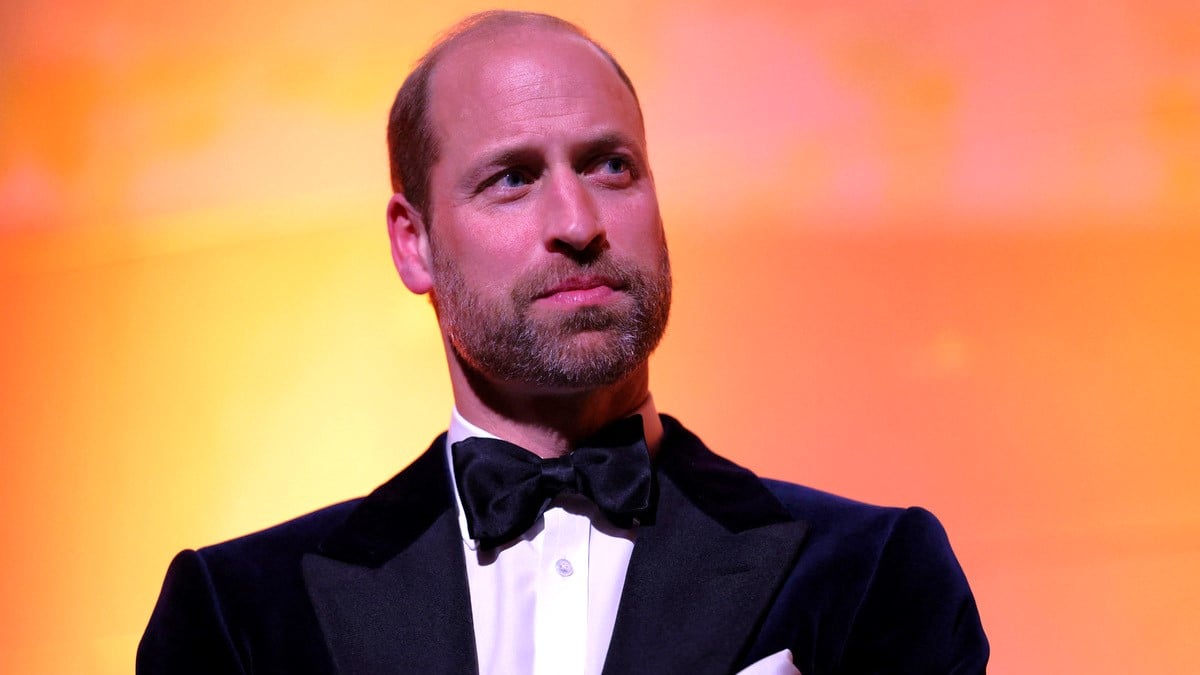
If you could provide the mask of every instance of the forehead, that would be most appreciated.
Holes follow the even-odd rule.
[[[472,37],[443,55],[430,80],[430,112],[442,150],[452,152],[472,143],[514,136],[560,132],[606,126],[642,141],[641,116],[635,99],[610,62],[594,46],[578,36],[558,30],[536,27],[518,27],[501,33]]]

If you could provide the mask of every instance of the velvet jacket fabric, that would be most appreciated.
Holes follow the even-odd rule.
[[[604,674],[727,674],[787,647],[803,675],[889,673],[909,675],[984,673],[989,650],[971,591],[938,521],[925,510],[874,507],[796,485],[762,479],[713,453],[674,419],[664,416],[664,436],[656,460],[654,517],[643,522],[631,557]],[[442,438],[406,469],[365,498],[335,505],[261,532],[210,547],[181,552],[172,563],[137,654],[138,675],[465,673],[477,672],[464,556]]]

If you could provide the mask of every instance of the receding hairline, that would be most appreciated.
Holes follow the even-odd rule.
[[[511,30],[517,28],[537,29],[566,38],[586,46],[608,64],[633,97],[640,118],[642,113],[637,95],[631,80],[612,54],[576,25],[560,18],[541,13],[494,10],[469,16],[438,39],[422,60],[429,67],[427,96],[433,100],[433,85],[437,80],[437,74],[442,63],[464,49],[478,45],[482,41],[496,41],[512,37]]]

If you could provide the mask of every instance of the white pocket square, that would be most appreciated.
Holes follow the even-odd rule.
[[[794,665],[792,655],[789,649],[784,649],[759,660],[737,673],[737,675],[801,675],[799,670]]]

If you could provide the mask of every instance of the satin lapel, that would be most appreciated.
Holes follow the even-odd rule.
[[[438,673],[477,673],[472,619],[461,537],[451,499],[441,437],[432,448],[399,475],[363,500],[342,528],[323,543],[321,554],[307,554],[302,562],[306,586],[338,672],[360,675],[405,672]]]
[[[659,455],[657,509],[654,522],[640,527],[627,574],[604,672],[610,674],[637,672],[703,674],[733,672],[740,663],[769,606],[797,556],[806,528],[802,522],[793,521],[754,475],[713,455],[675,421],[665,418],[670,424]]]

